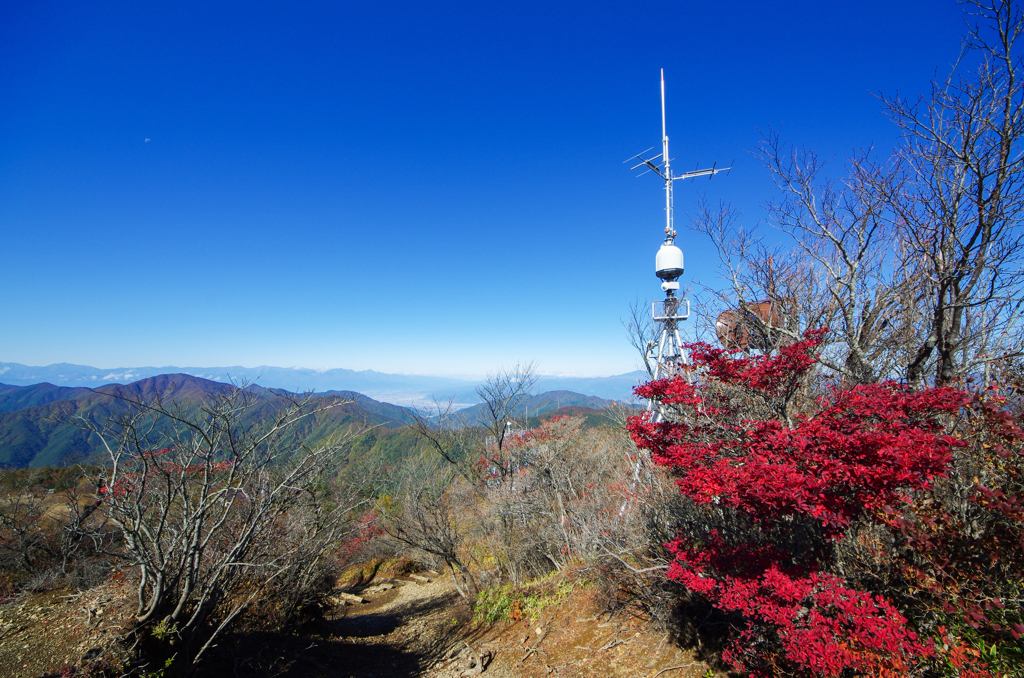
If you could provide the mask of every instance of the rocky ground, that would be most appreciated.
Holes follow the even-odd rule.
[[[117,639],[132,622],[134,587],[115,576],[102,585],[80,592],[62,590],[26,595],[0,606],[0,675],[12,678],[34,678],[64,670],[71,666],[98,666],[109,663],[109,649],[117,645]]]
[[[321,623],[296,633],[250,633],[225,635],[216,651],[199,671],[199,676],[309,676],[327,678],[393,678],[419,676],[446,678],[480,675],[502,678],[527,676],[679,678],[708,675],[708,666],[672,644],[664,634],[653,633],[644,621],[623,615],[596,614],[584,593],[543,610],[536,619],[488,625],[474,624],[470,611],[454,589],[450,577],[427,575],[428,582],[408,577],[375,580],[356,594],[366,602],[345,601],[339,594],[336,610]],[[0,676],[35,678],[77,666],[80,671],[90,663],[116,667],[116,659],[110,654],[121,628],[130,623],[132,592],[129,586],[113,581],[84,593],[53,592],[29,596],[0,607]]]

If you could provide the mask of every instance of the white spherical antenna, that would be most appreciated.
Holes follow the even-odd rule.
[[[661,246],[656,256],[656,274],[658,278],[669,282],[677,280],[684,273],[684,258],[682,250],[673,244],[673,238],[669,237]]]

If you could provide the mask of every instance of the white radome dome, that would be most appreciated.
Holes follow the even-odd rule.
[[[675,280],[681,276],[684,270],[684,259],[682,250],[669,242],[665,242],[660,248],[656,256],[656,276],[667,281],[671,281]]]

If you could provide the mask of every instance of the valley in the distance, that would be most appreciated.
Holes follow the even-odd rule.
[[[170,393],[175,402],[187,408],[198,406],[203,400],[234,387],[230,383],[181,373],[159,374],[124,383],[103,383],[113,372],[67,365],[32,368],[3,362],[0,378],[0,468],[30,468],[104,462],[96,436],[67,422],[69,417],[81,417],[101,423],[128,410],[126,401],[112,394],[143,400]],[[315,398],[340,398],[352,401],[318,414],[316,420],[303,424],[301,432],[312,442],[343,432],[355,435],[350,447],[351,459],[378,458],[389,462],[417,450],[424,443],[409,426],[418,412],[429,416],[434,394],[444,403],[453,395],[458,399],[476,400],[473,382],[462,382],[460,391],[425,393],[415,391],[429,386],[451,387],[454,380],[427,382],[433,378],[375,373],[351,373],[362,377],[350,379],[344,383],[383,384],[422,406],[422,410],[383,401],[352,389],[316,390]],[[535,424],[560,412],[583,416],[595,426],[604,420],[603,410],[614,401],[561,388],[540,392],[527,399],[515,414]],[[252,385],[265,398],[265,408],[271,408],[280,397],[293,397],[313,389],[291,389],[262,378],[260,384],[273,384],[273,389]],[[595,390],[614,394],[617,383],[628,384],[628,375],[592,380]],[[468,425],[479,424],[481,405],[465,403],[455,406]],[[30,381],[48,375],[64,385],[47,382],[24,384],[2,382]],[[543,378],[535,391],[560,382],[552,378]],[[230,372],[236,383],[244,383],[250,376]],[[143,368],[119,373],[133,376],[144,372]],[[586,384],[588,380],[577,378],[569,382]],[[265,409],[256,408],[252,416],[259,416]],[[301,375],[294,375],[292,383],[300,383]]]
[[[10,362],[0,362],[0,384],[26,386],[45,383],[57,386],[97,388],[109,384],[125,384],[165,374],[184,374],[216,382],[233,383],[256,383],[269,388],[279,388],[295,393],[337,391],[354,391],[376,400],[414,408],[429,409],[435,397],[446,400],[454,395],[457,404],[468,406],[480,401],[474,392],[480,381],[439,376],[383,373],[371,370],[356,371],[342,368],[322,370],[297,367],[288,368],[269,366],[244,367],[238,366],[197,368],[172,366],[156,367],[126,367],[107,369],[64,363],[41,366],[31,366]],[[605,377],[585,377],[541,375],[538,380],[536,392],[564,390],[615,401],[632,399],[632,388],[645,379],[645,372],[636,371],[625,374]]]

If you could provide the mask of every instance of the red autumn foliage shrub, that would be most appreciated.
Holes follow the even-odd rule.
[[[632,417],[628,427],[637,445],[650,451],[655,461],[674,470],[681,493],[719,527],[710,531],[684,530],[668,546],[675,558],[668,575],[730,615],[738,631],[722,656],[734,666],[763,676],[777,673],[834,676],[850,672],[901,675],[939,653],[945,665],[985,675],[958,637],[936,629],[935,620],[950,614],[977,624],[1001,604],[990,585],[984,602],[957,604],[957,592],[972,589],[960,559],[968,541],[976,556],[999,560],[999,548],[1020,547],[1020,531],[1006,525],[1021,518],[1020,496],[976,483],[969,497],[974,509],[1000,530],[986,542],[952,522],[949,508],[940,495],[960,472],[958,462],[978,440],[982,429],[1003,443],[986,442],[1004,460],[1024,436],[997,404],[970,404],[967,393],[948,387],[915,391],[895,383],[823,387],[814,383],[815,352],[826,332],[817,330],[773,356],[739,357],[703,344],[691,345],[696,381],[677,378],[650,382],[635,389],[639,396],[655,400],[669,416],[657,424],[648,417]],[[969,406],[980,412],[975,430],[953,435],[951,427]],[[849,543],[854,534],[890,546],[858,551],[851,561]],[[857,576],[865,552],[877,558],[873,578]],[[922,606],[913,595],[922,589],[932,594],[930,606]],[[992,629],[1016,635],[1016,627],[1004,621]],[[932,506],[934,516],[918,509]]]
[[[970,650],[982,648],[1001,673],[1024,673],[1024,502],[1024,437],[1020,412],[1013,412],[1014,402],[990,391],[975,395],[964,410],[966,421],[962,437],[969,445],[954,461],[947,477],[936,483],[935,491],[908,496],[900,505],[885,506],[879,520],[894,534],[893,547],[900,557],[892,559],[886,576],[892,598],[903,597],[905,608],[914,609],[919,617],[933,619],[942,643],[958,657],[970,659]],[[964,645],[963,638],[971,639],[973,645]]]

